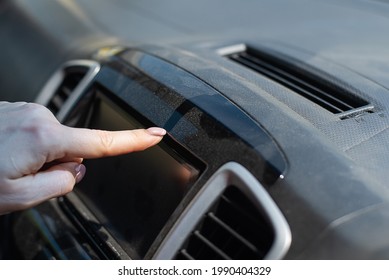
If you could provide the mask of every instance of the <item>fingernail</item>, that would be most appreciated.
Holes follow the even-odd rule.
[[[150,135],[157,136],[164,136],[166,134],[166,130],[162,128],[156,127],[150,127],[152,128],[148,128],[147,131]]]
[[[79,183],[83,178],[86,172],[86,167],[82,164],[78,164],[75,169],[76,174],[75,179],[76,179],[76,183]]]

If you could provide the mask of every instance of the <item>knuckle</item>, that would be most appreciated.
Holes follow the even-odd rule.
[[[33,141],[31,142],[38,147],[46,147],[51,141],[53,132],[55,129],[52,124],[47,123],[43,122],[41,123],[31,122],[25,125],[24,127],[24,131],[28,134],[29,141]]]
[[[33,103],[24,103],[26,104],[22,105],[24,114],[22,114],[29,117],[24,120],[28,121],[30,121],[26,123],[38,123],[52,122],[54,119],[56,122],[56,119],[52,113],[46,107],[39,104]]]
[[[48,123],[44,123],[38,124],[30,124],[24,127],[24,132],[26,144],[25,150],[35,159],[26,159],[29,161],[33,160],[35,163],[40,162],[48,162],[54,160],[60,156],[61,146],[60,136],[61,131],[56,127],[58,126]]]

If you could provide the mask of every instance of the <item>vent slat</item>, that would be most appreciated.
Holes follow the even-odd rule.
[[[224,195],[220,197],[224,202],[229,204],[229,207],[231,207],[233,212],[234,210],[240,217],[246,221],[251,224],[256,224],[257,222],[256,216],[251,212],[249,211],[247,211],[238,204],[232,199]]]
[[[352,92],[332,83],[332,81],[325,80],[306,70],[288,61],[267,53],[262,52],[251,48],[248,48],[244,51],[228,55],[226,56],[233,61],[257,72],[279,83],[318,105],[335,114],[344,115],[355,110],[369,105],[368,102],[362,99]],[[371,110],[366,110],[368,114]],[[367,106],[371,109],[373,106]]]
[[[268,72],[270,76],[272,72],[274,73],[278,73],[281,78],[284,77],[282,80],[290,86],[294,86],[297,85],[297,89],[301,87],[306,95],[312,98],[318,98],[322,102],[328,106],[335,108],[340,108],[345,111],[353,109],[353,106],[345,102],[341,99],[323,90],[318,87],[313,83],[307,83],[304,79],[299,77],[301,75],[292,74],[279,68],[274,66],[270,63],[265,62],[251,55],[243,55],[241,56],[249,61],[251,60],[265,68],[271,69]],[[273,78],[278,78],[275,74]],[[312,93],[309,92],[312,91]]]
[[[257,249],[251,242],[246,239],[225,223],[216,216],[215,215],[213,212],[209,212],[207,216],[220,226],[224,228],[227,231],[233,236],[238,239],[241,243],[249,249],[256,253],[257,253],[258,250]]]
[[[242,59],[233,59],[236,61],[268,77],[289,88],[303,96],[308,99],[316,103],[321,106],[334,113],[340,113],[352,109],[352,107],[342,102],[315,88],[308,85],[300,80],[296,79],[290,75],[288,75],[284,72],[280,71],[268,70],[267,67],[258,67],[258,65],[252,62]]]
[[[57,95],[55,95],[51,100],[51,104],[52,102],[51,106],[53,106],[55,108],[59,108],[63,105],[64,101],[63,97],[62,99],[61,96]]]
[[[188,253],[187,250],[183,249],[185,250],[181,250],[179,253],[179,257],[180,255],[179,259],[194,260],[196,259]]]
[[[62,86],[60,90],[60,93],[59,94],[65,99],[70,96],[75,87],[71,88],[67,87],[66,83],[65,85]]]
[[[220,259],[231,260],[231,258],[211,242],[198,231],[195,231],[194,234],[194,236],[200,240],[202,242],[210,249],[218,255],[220,256]]]

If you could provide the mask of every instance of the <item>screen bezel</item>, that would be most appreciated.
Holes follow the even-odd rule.
[[[101,86],[95,88],[86,108],[86,115],[84,111],[78,118],[78,126],[84,127],[88,128],[90,123],[93,111],[92,109],[96,103],[102,100],[120,111],[120,114],[127,116],[136,121],[140,128],[152,126],[154,125],[138,112],[134,110],[122,100]],[[174,211],[170,215],[169,219],[172,219],[172,217],[177,210],[177,208],[183,209],[183,207],[178,207],[183,201],[186,195],[191,188],[199,179],[199,178],[205,169],[205,164],[191,153],[168,134],[167,134],[158,145],[166,153],[177,161],[192,167],[198,173],[193,177],[195,177],[189,184],[185,193],[176,206]],[[130,250],[126,250],[124,245],[122,242],[118,242],[121,247],[122,245],[128,255],[132,258],[143,258],[149,253],[146,252],[140,256]],[[150,244],[149,251],[154,247],[155,241],[160,239],[160,235],[167,223],[166,222],[154,239],[154,242]],[[91,209],[85,201],[78,196],[85,205],[97,219],[99,221],[98,215],[95,215]],[[113,234],[109,231],[115,239],[115,234]]]

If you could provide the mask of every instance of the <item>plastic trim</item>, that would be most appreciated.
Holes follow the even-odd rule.
[[[290,247],[292,237],[289,226],[280,210],[265,189],[248,170],[241,165],[235,162],[229,162],[222,166],[209,180],[187,208],[167,235],[161,245],[152,258],[155,259],[173,259],[174,257],[198,222],[213,203],[229,185],[233,185],[239,188],[254,204],[261,211],[267,216],[273,228],[275,235],[274,242],[265,259],[282,259]]]

